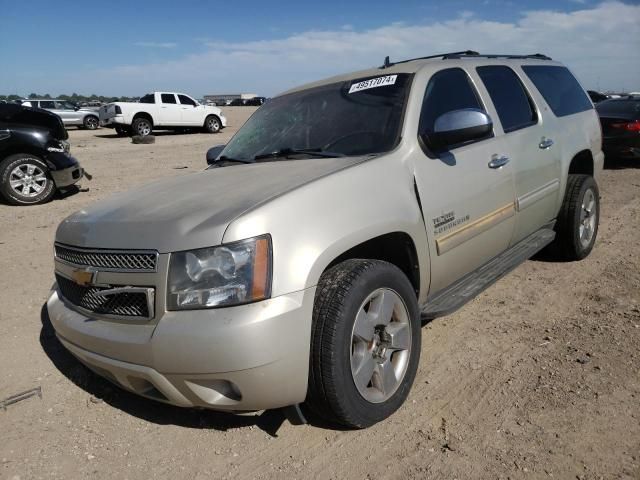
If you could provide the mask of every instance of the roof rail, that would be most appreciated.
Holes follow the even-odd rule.
[[[492,54],[481,54],[475,51],[469,50],[462,51],[412,58],[391,63],[389,55],[385,57],[383,65],[378,68],[383,69],[388,68],[394,65],[419,60],[442,58],[443,60],[452,59],[469,58],[467,57],[476,58],[494,58],[517,59],[527,59],[552,60],[552,58],[540,53],[524,55]]]
[[[408,59],[403,60],[395,62],[390,62],[389,57],[390,56],[386,56],[383,65],[379,68],[383,69],[388,68],[394,65],[413,61],[418,60],[433,59],[438,58],[446,58],[453,55],[475,56],[480,55],[476,52],[471,50],[462,51],[456,52],[439,54],[427,56]]]
[[[540,53],[523,55],[496,54],[481,54],[475,53],[471,55],[464,53],[451,53],[442,58],[445,59],[455,59],[467,57],[471,57],[494,58],[517,59],[531,59],[548,60],[552,60],[552,58],[546,55]]]

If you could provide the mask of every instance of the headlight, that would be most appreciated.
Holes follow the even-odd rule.
[[[263,236],[220,246],[181,252],[172,253],[169,266],[167,306],[169,310],[195,309],[234,305],[252,302],[269,298],[271,285],[271,246],[270,237]]]
[[[70,149],[70,145],[68,142],[64,141],[53,140],[48,143],[47,147],[47,151],[51,152],[64,153],[69,153]]]

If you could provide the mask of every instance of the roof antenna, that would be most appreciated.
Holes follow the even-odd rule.
[[[384,64],[383,64],[382,68],[389,68],[391,66],[390,57],[388,56],[386,56],[384,60]]]

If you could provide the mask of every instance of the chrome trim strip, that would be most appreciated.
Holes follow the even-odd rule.
[[[559,179],[554,179],[546,184],[526,194],[521,196],[516,199],[516,207],[517,211],[521,211],[532,205],[547,196],[550,195],[559,189],[560,185]]]
[[[436,240],[437,255],[441,255],[482,233],[501,222],[515,215],[515,204],[511,203],[500,208],[446,235]]]

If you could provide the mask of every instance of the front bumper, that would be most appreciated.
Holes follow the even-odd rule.
[[[46,159],[50,167],[50,173],[57,188],[63,188],[68,187],[78,182],[84,176],[84,171],[77,160],[73,157],[69,155],[60,153],[52,153],[47,155]]]
[[[58,337],[66,348],[90,369],[121,387],[143,396],[182,407],[199,407],[229,411],[247,411],[277,408],[302,402],[306,397],[312,308],[315,291],[315,287],[248,305],[216,309],[167,312],[155,323],[134,324],[85,316],[62,300],[57,290],[53,291],[47,303],[50,319]]]
[[[224,115],[220,114],[219,118],[220,118],[222,128],[227,127],[227,119]]]

